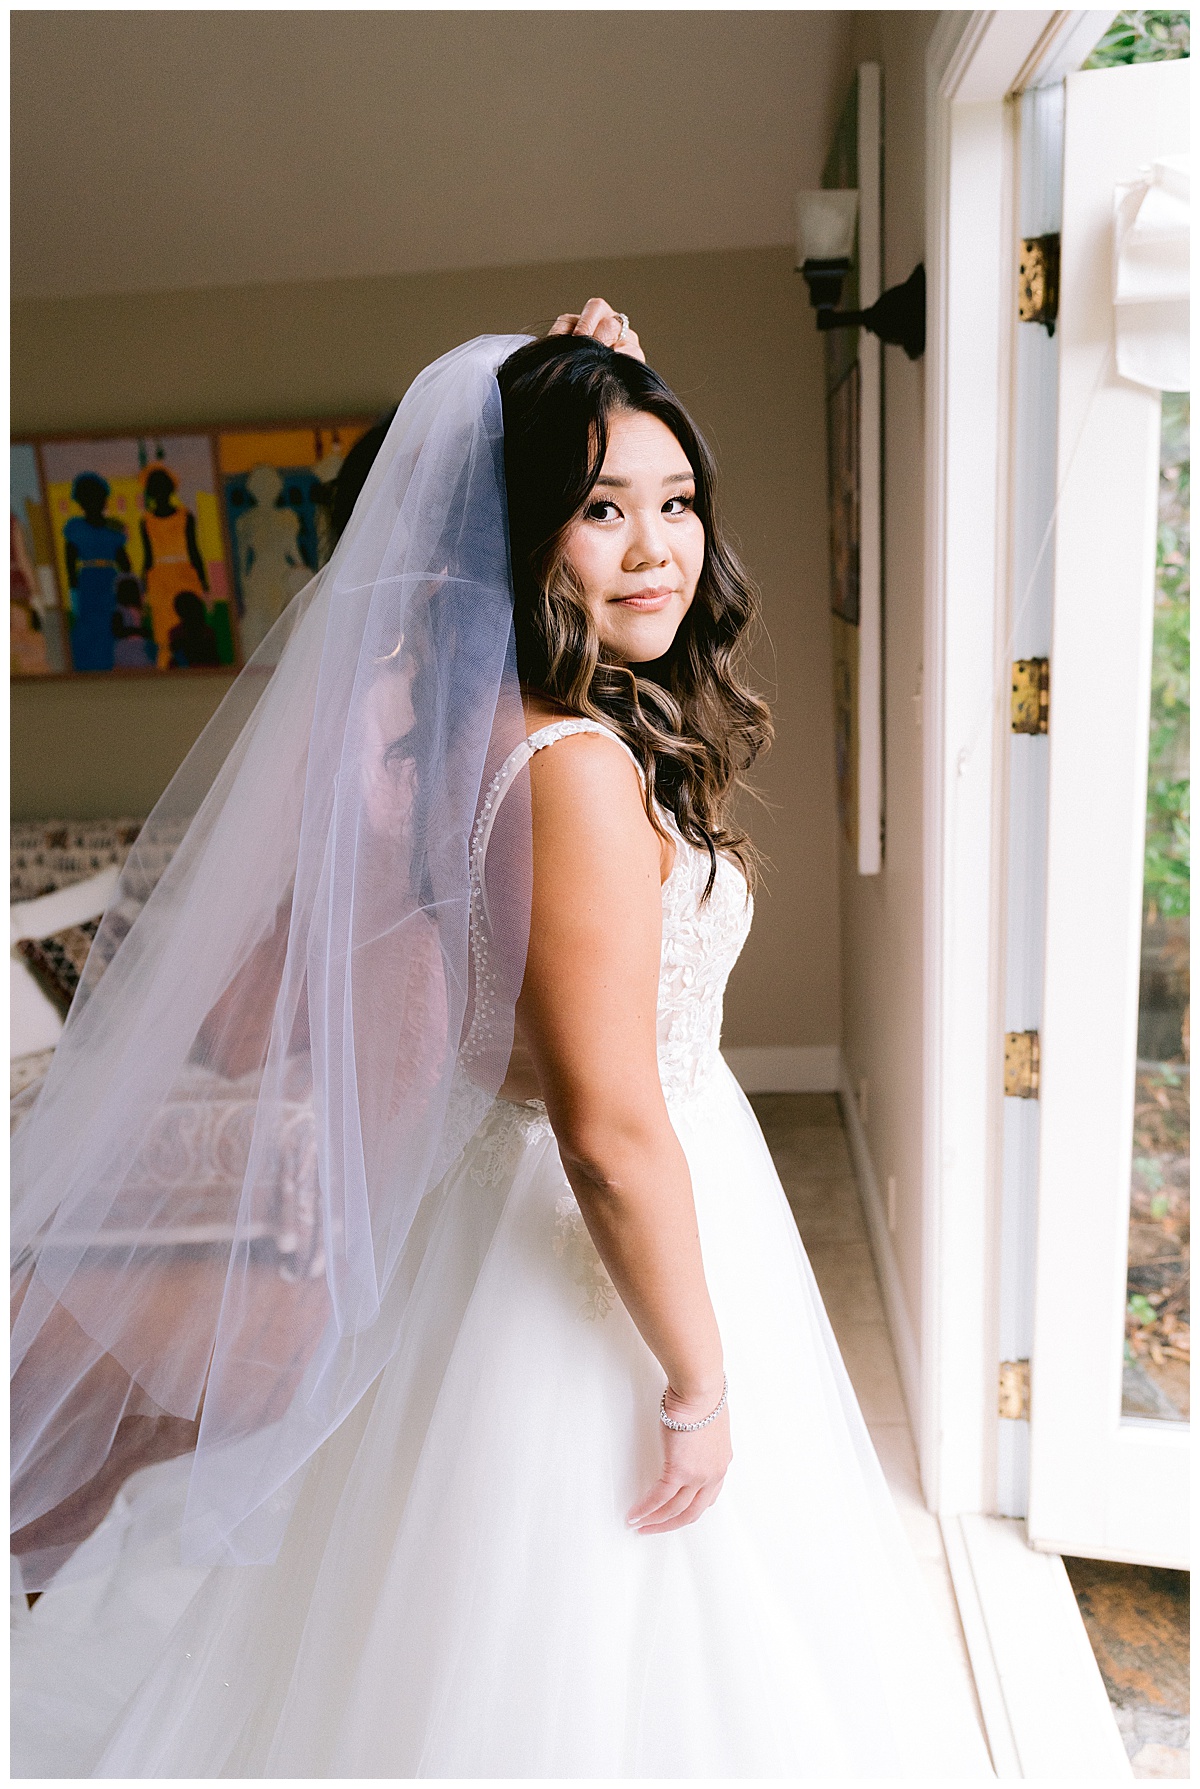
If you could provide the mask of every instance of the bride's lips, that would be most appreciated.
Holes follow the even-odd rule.
[[[678,594],[672,586],[649,587],[624,597],[613,599],[620,605],[644,611],[656,611],[666,606],[673,597]]]

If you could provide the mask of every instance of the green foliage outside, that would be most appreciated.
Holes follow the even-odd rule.
[[[1190,775],[1188,754],[1190,710],[1190,642],[1189,523],[1190,509],[1189,396],[1164,392],[1163,401],[1152,678],[1146,843],[1143,886],[1145,919],[1184,918],[1190,913]],[[1141,1089],[1148,1097],[1136,1102],[1130,1237],[1143,1221],[1162,1227],[1159,1252],[1179,1259],[1157,1266],[1155,1278],[1167,1281],[1152,1295],[1135,1288],[1132,1268],[1126,1310],[1125,1362],[1150,1364],[1152,1374],[1169,1357],[1186,1365],[1190,1355],[1186,1177],[1177,1195],[1166,1184],[1163,1162],[1187,1156],[1187,1094],[1171,1064],[1159,1063],[1145,1078],[1162,1084]],[[1101,69],[1183,58],[1190,56],[1190,11],[1128,11],[1119,13],[1083,67]],[[1179,1093],[1178,1136],[1156,1139],[1168,1153],[1160,1157],[1144,1146],[1155,1140],[1141,1135],[1147,1113],[1171,1103],[1170,1087]],[[1178,1415],[1187,1420],[1186,1391]]]
[[[1190,913],[1190,773],[1188,755],[1190,708],[1190,603],[1189,548],[1190,479],[1188,394],[1163,394],[1162,447],[1153,658],[1144,901],[1147,918],[1182,917]],[[1190,11],[1120,11],[1084,66],[1094,70],[1190,56]]]
[[[1190,911],[1190,777],[1189,754],[1190,692],[1190,473],[1189,440],[1190,401],[1187,393],[1164,393],[1152,676],[1147,825],[1143,900],[1148,918],[1186,916]]]
[[[1187,57],[1190,53],[1190,11],[1124,11],[1119,13],[1084,65],[1085,69],[1097,69]]]

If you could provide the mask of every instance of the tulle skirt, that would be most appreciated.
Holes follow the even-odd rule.
[[[872,1449],[792,1217],[753,1112],[723,1063],[700,1095],[672,1110],[691,1167],[705,1266],[725,1345],[735,1457],[719,1501],[693,1526],[659,1537],[629,1532],[624,1515],[658,1471],[660,1370],[618,1300],[581,1222],[545,1118],[498,1102],[419,1216],[402,1344],[374,1389],[314,1458],[277,1563],[266,1567],[184,1569],[173,1550],[187,1461],[141,1472],[66,1576],[18,1626],[15,1648],[14,1774],[138,1777],[975,1777],[992,1775],[974,1713]]]

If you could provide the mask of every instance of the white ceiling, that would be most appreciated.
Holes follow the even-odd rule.
[[[843,11],[710,12],[116,11],[18,11],[12,15],[12,266],[14,297],[42,297],[375,275],[544,261],[756,246],[790,241],[793,191],[816,183],[843,86],[850,14]]]

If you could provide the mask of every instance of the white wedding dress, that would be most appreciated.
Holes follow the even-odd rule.
[[[722,858],[710,901],[700,904],[709,863],[680,840],[664,890],[658,1058],[668,1109],[690,1165],[705,1267],[725,1349],[735,1456],[719,1501],[694,1525],[661,1537],[630,1532],[624,1515],[658,1470],[660,1369],[619,1301],[582,1222],[542,1106],[486,1101],[461,1088],[466,1146],[422,1207],[406,1258],[411,1283],[401,1345],[374,1388],[315,1456],[276,1565],[185,1569],[172,1549],[188,1461],[144,1470],[15,1633],[14,1775],[148,1777],[980,1777],[992,1775],[964,1682],[951,1657],[869,1440],[788,1205],[754,1115],[718,1050],[724,987],[751,923],[741,871]],[[531,751],[593,724],[571,720],[542,729],[507,765],[491,808]]]

